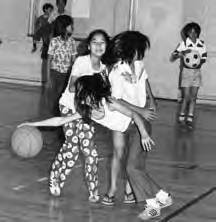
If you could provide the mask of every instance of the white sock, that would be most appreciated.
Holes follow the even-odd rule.
[[[156,199],[160,201],[161,203],[165,203],[167,198],[168,198],[169,194],[170,193],[168,193],[161,189],[162,190],[158,190],[160,191],[156,194]]]

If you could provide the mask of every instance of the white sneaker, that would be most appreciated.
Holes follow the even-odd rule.
[[[156,195],[156,199],[160,207],[161,208],[165,208],[171,206],[173,204],[173,200],[171,196],[172,195],[162,190],[160,190]]]
[[[60,196],[61,192],[61,190],[58,184],[55,180],[50,180],[49,184],[49,188],[50,192],[52,195],[57,197]]]
[[[146,204],[144,209],[138,216],[139,218],[143,220],[147,220],[160,216],[160,208],[158,203],[157,202],[156,198],[152,198],[154,199],[150,199],[146,200],[147,204]]]
[[[89,202],[94,203],[95,203],[99,202],[100,196],[98,195],[93,195],[89,196]]]

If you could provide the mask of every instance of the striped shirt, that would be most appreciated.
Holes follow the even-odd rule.
[[[199,52],[201,59],[206,60],[207,58],[207,54],[206,47],[203,40],[201,40],[198,38],[197,38],[195,43],[190,40],[192,39],[188,38],[185,40],[187,41],[183,41],[180,43],[179,44],[174,52],[175,53],[181,52],[186,50],[189,49],[194,50]]]

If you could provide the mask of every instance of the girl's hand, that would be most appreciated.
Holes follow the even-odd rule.
[[[136,76],[133,74],[128,73],[130,72],[123,72],[121,75],[123,76],[125,80],[131,83],[136,83]]]
[[[141,114],[143,118],[147,120],[147,121],[151,121],[156,119],[157,117],[157,115],[154,110],[149,109],[145,109],[144,107],[142,114]]]
[[[187,49],[179,53],[182,57],[191,52],[193,50],[189,49]]]
[[[148,136],[146,137],[147,136],[143,137],[142,135],[141,141],[144,151],[148,151],[147,152],[151,150],[152,149],[152,145],[155,145],[154,141]]]
[[[153,100],[155,99],[151,100],[149,106],[149,110],[151,110],[155,112],[156,112],[157,108],[157,104],[155,100]]]

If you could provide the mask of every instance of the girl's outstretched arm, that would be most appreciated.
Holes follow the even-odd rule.
[[[151,121],[156,119],[157,118],[157,114],[156,113],[153,109],[140,107],[137,106],[127,102],[127,101],[120,99],[118,99],[118,102],[125,106],[129,107],[128,108],[142,116],[142,117],[148,121]]]
[[[77,119],[81,118],[81,116],[77,113],[74,114],[70,116],[64,117],[54,117],[40,121],[32,122],[25,122],[18,125],[17,127],[26,126],[37,126],[35,127],[44,126],[54,126],[54,127],[63,125],[69,122],[71,122]]]
[[[152,146],[153,144],[154,146],[154,141],[151,139],[146,130],[144,122],[141,116],[136,112],[129,108],[123,104],[122,104],[115,99],[112,98],[110,99],[111,103],[109,103],[109,109],[112,111],[117,111],[127,116],[132,118],[137,126],[139,130],[141,137],[141,142],[144,150],[149,151],[151,150]]]

